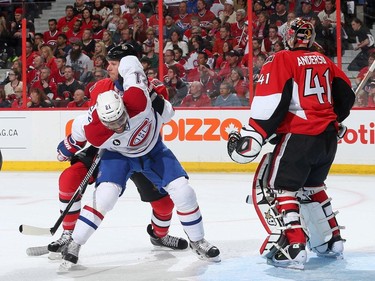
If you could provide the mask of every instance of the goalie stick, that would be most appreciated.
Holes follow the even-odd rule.
[[[99,163],[104,150],[99,150],[99,151],[92,164],[85,177],[80,184],[64,211],[63,211],[53,227],[49,228],[45,228],[32,226],[23,224],[19,226],[19,230],[22,234],[26,235],[49,236],[53,236],[59,227],[65,217],[76,200],[79,196],[83,195],[85,191],[89,181]]]
[[[369,68],[369,69],[364,78],[362,79],[355,92],[356,97],[358,94],[364,87],[370,78],[373,73],[374,73],[375,67],[375,61],[374,61]]]

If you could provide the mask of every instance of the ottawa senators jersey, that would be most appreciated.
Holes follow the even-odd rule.
[[[264,64],[260,73],[253,102],[252,103],[249,124],[266,138],[275,132],[280,133],[288,133],[310,135],[317,135],[323,132],[331,122],[341,122],[347,117],[354,102],[355,96],[348,78],[329,58],[317,52],[311,52],[304,48],[299,48],[291,51],[287,50],[278,52],[267,59]]]

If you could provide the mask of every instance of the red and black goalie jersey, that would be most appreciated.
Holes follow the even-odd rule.
[[[311,52],[304,48],[297,48],[291,51],[287,50],[278,52],[267,59],[262,68],[257,85],[254,99],[251,106],[251,116],[248,123],[266,138],[275,132],[311,135],[317,135],[324,131],[331,122],[341,122],[347,117],[354,102],[355,95],[351,88],[351,84],[345,73],[338,68],[329,58],[317,52]]]

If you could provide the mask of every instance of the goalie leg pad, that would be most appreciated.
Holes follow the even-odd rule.
[[[320,251],[326,252],[327,248],[327,243],[332,237],[332,233],[330,225],[329,225],[325,214],[321,206],[318,202],[312,202],[305,204],[301,204],[301,213],[303,217],[308,230],[309,235],[309,239],[308,244],[309,249],[315,252],[315,249],[320,246]],[[325,247],[321,246],[325,245]]]
[[[286,191],[282,191],[277,194],[276,202],[277,200],[276,206],[277,210],[281,215],[283,222],[285,226],[285,234],[290,244],[306,244],[306,230],[304,222],[302,217],[300,214],[300,208],[299,203],[296,196],[297,192]]]
[[[272,189],[270,189],[267,183],[272,157],[272,153],[266,153],[262,158],[258,166],[253,180],[252,193],[252,199],[254,207],[259,218],[263,226],[269,234],[273,233],[272,229],[283,226],[281,222],[277,217],[278,213],[275,214],[275,210],[270,207],[274,205],[276,195]]]
[[[319,255],[326,256],[342,256],[343,250],[343,240],[340,235],[340,229],[345,228],[338,225],[335,217],[338,212],[332,212],[331,198],[328,197],[325,191],[326,187],[324,185],[317,187],[304,187],[300,196],[301,207],[301,211],[308,229],[310,238],[308,244],[308,248]]]

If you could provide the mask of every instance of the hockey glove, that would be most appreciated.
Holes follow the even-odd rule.
[[[345,135],[347,131],[347,127],[344,124],[340,123],[339,124],[339,129],[337,135],[337,141],[341,141],[342,139]]]
[[[228,153],[232,160],[238,163],[243,164],[251,162],[258,156],[261,150],[263,142],[263,138],[256,130],[249,126],[244,126],[241,131],[241,133],[235,131],[230,133],[228,138],[227,149]]]
[[[60,161],[66,161],[70,160],[72,156],[74,156],[75,153],[80,150],[85,146],[86,142],[77,142],[77,141],[73,139],[71,135],[68,135],[64,140],[60,142],[57,148],[58,156],[57,154],[57,159]]]

